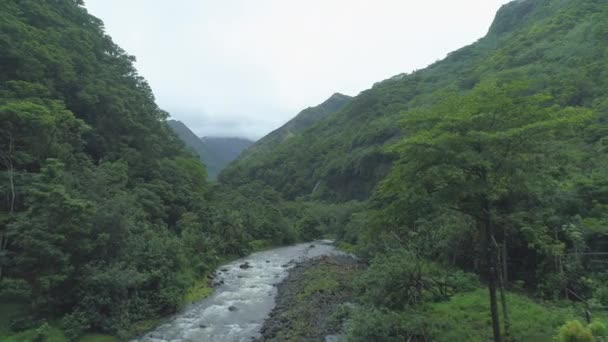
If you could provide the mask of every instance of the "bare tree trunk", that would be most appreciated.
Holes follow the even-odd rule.
[[[486,261],[488,265],[488,287],[490,299],[490,307],[492,323],[494,342],[502,342],[502,339],[500,325],[500,319],[498,311],[498,305],[496,289],[497,276],[496,267],[496,250],[494,247],[494,237],[489,208],[486,207],[485,213],[486,215],[484,225],[485,225],[486,239],[486,246],[487,250]]]
[[[498,307],[496,291],[496,271],[494,266],[490,264],[489,271],[489,279],[488,286],[490,298],[490,307],[491,311],[494,342],[502,342],[501,334],[500,329],[500,320],[498,312]]]
[[[501,262],[502,260],[502,280],[504,284],[505,288],[507,286],[508,282],[508,255],[507,244],[506,235],[505,235],[503,240],[502,249]]]
[[[13,161],[14,143],[11,135],[9,131],[9,147],[8,154],[2,156],[6,167],[9,179],[10,194],[9,205],[9,217],[13,216],[16,198],[16,193],[14,179],[14,168]],[[6,253],[8,246],[8,227],[5,226],[0,237],[0,255]],[[0,282],[3,278],[4,274],[4,267],[2,263],[0,263]]]
[[[502,276],[500,272],[498,273],[498,277],[500,289],[500,293],[503,318],[504,322],[505,338],[506,341],[510,341],[510,320],[508,310],[506,294],[506,261],[505,263],[506,255],[506,241],[503,241],[503,245],[502,248],[503,252],[502,257],[503,271]]]

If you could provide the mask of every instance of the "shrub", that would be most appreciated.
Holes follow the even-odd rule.
[[[296,225],[300,238],[305,241],[310,241],[318,239],[322,237],[323,233],[322,228],[317,220],[312,217],[307,216],[298,221]]]
[[[595,337],[608,337],[608,329],[603,323],[596,321],[588,325],[588,328],[592,333]]]
[[[593,296],[601,305],[608,308],[608,285],[604,285],[606,286],[601,286],[596,289]]]
[[[253,240],[248,243],[250,249],[254,252],[261,251],[267,249],[272,246],[271,242],[266,240]]]
[[[50,333],[51,328],[49,324],[45,322],[34,331],[33,340],[35,342],[42,342],[46,340]]]
[[[67,336],[69,340],[74,341],[78,339],[90,326],[90,321],[86,314],[80,311],[75,311],[65,316],[62,320],[62,327],[66,336]]]
[[[594,342],[595,339],[590,328],[584,327],[580,321],[577,320],[568,322],[559,329],[558,338],[558,342]]]
[[[475,290],[480,287],[480,283],[478,277],[474,274],[461,271],[457,270],[458,271],[450,272],[446,277],[446,284],[455,292],[467,292]]]
[[[391,310],[400,310],[429,300],[434,301],[446,300],[455,293],[476,289],[480,284],[475,276],[459,271],[453,271],[443,268],[438,264],[421,258],[409,251],[402,250],[385,255],[380,255],[373,260],[368,270],[357,280],[356,287],[364,301],[376,306],[387,308]]]
[[[31,288],[25,280],[19,279],[4,278],[0,283],[0,298],[13,300],[31,298]]]

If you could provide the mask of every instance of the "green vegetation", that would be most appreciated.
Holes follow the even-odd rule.
[[[449,301],[430,303],[423,308],[417,310],[398,313],[384,311],[370,312],[366,310],[360,310],[350,313],[354,316],[349,326],[349,340],[358,341],[380,340],[385,341],[403,341],[403,337],[415,339],[426,338],[433,341],[487,341],[492,339],[491,322],[488,318],[487,310],[489,303],[486,290],[479,289],[471,292],[466,292],[455,295]],[[562,302],[560,307],[549,303],[536,303],[525,297],[510,293],[508,297],[512,318],[512,338],[516,341],[552,341],[564,323],[569,320],[576,317],[581,318],[583,312],[577,312]]]
[[[511,2],[500,10],[487,36],[423,70],[382,81],[353,99],[336,95],[319,107],[311,108],[253,148],[219,176],[220,184],[208,183],[206,169],[166,125],[167,114],[157,107],[150,89],[133,67],[133,60],[104,33],[102,22],[88,14],[79,1],[0,0],[0,193],[0,339],[5,340],[124,340],[153,326],[164,316],[211,292],[205,277],[222,261],[272,246],[325,237],[337,238],[341,249],[354,252],[371,265],[363,273],[331,265],[307,273],[302,288],[284,319],[293,322],[283,339],[313,336],[316,327],[338,327],[347,318],[347,338],[354,341],[488,341],[594,341],[603,338],[608,307],[608,63],[608,3],[604,0],[531,0]],[[354,301],[331,313],[335,320],[315,323],[321,300]]]
[[[598,340],[602,341],[602,339],[608,336],[605,325],[597,321],[585,326],[579,321],[570,321],[560,328],[557,340],[560,342],[592,342]]]
[[[213,293],[213,289],[209,283],[209,279],[204,278],[203,279],[195,282],[187,291],[184,297],[184,304],[190,304],[196,302],[207,297]]]
[[[331,97],[321,104],[315,107],[310,107],[302,111],[292,119],[276,130],[270,133],[255,143],[249,149],[245,150],[241,159],[251,158],[255,159],[262,155],[270,155],[274,153],[276,148],[285,141],[300,134],[321,120],[343,109],[353,98],[339,93],[335,93]],[[238,161],[235,167],[239,167]]]
[[[219,176],[223,184],[236,185],[256,181],[275,189],[285,198],[315,209],[316,203],[333,211],[350,206],[338,225],[316,225],[308,214],[296,224],[303,237],[333,235],[341,245],[372,263],[361,277],[358,298],[362,313],[353,316],[352,340],[426,340],[467,340],[462,329],[439,329],[446,322],[428,308],[445,306],[445,315],[477,317],[461,327],[471,334],[469,340],[551,340],[565,322],[606,316],[608,271],[605,253],[608,248],[608,156],[606,146],[608,135],[608,2],[596,0],[531,0],[510,2],[500,10],[487,36],[423,70],[397,76],[374,85],[336,113],[321,120],[302,133],[275,146],[273,152],[240,159]],[[563,301],[571,301],[576,310],[559,311],[559,315],[544,314]],[[481,292],[468,293],[478,283],[488,287],[487,298],[481,299]],[[481,306],[465,305],[461,314],[457,306],[466,296]],[[522,305],[528,296],[541,304]],[[536,315],[541,324],[524,325]]]
[[[251,240],[267,240],[277,244],[298,240],[281,211],[281,196],[267,187],[251,185],[241,190],[226,190],[208,183],[205,167],[183,145],[166,124],[167,113],[158,108],[149,86],[133,67],[134,58],[115,45],[104,32],[103,23],[87,13],[81,2],[72,0],[42,1],[2,0],[0,16],[0,206],[0,335],[2,340],[78,340],[87,332],[109,334],[123,340],[149,328],[187,302],[206,296],[211,291],[203,279],[223,260],[249,253]],[[102,335],[84,335],[90,340],[103,339]]]
[[[325,336],[340,332],[343,325],[343,320],[347,317],[349,310],[348,302],[353,300],[354,296],[353,280],[360,274],[362,269],[361,265],[351,259],[336,257],[327,257],[320,260],[306,262],[303,266],[296,267],[290,274],[290,280],[279,286],[280,296],[277,305],[278,310],[271,317],[265,326],[264,337],[266,341],[312,341],[323,340]]]

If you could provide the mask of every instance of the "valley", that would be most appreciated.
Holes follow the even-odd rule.
[[[335,92],[319,104],[312,103],[256,142],[227,135],[202,137],[159,106],[151,87],[135,67],[136,60],[110,38],[104,23],[79,0],[28,1],[0,0],[0,340],[10,342],[231,341],[426,341],[514,342],[519,341],[596,342],[608,339],[608,3],[604,0],[515,0],[502,5],[484,37],[421,69],[380,80],[353,97]]]

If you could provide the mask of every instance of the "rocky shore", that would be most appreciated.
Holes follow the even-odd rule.
[[[353,280],[363,267],[356,259],[348,256],[322,256],[298,264],[290,270],[287,278],[278,285],[278,294],[275,307],[261,329],[262,336],[255,341],[285,341],[289,340],[306,341],[327,341],[336,340],[338,335],[342,332],[343,326],[340,316],[343,307],[353,300]]]

